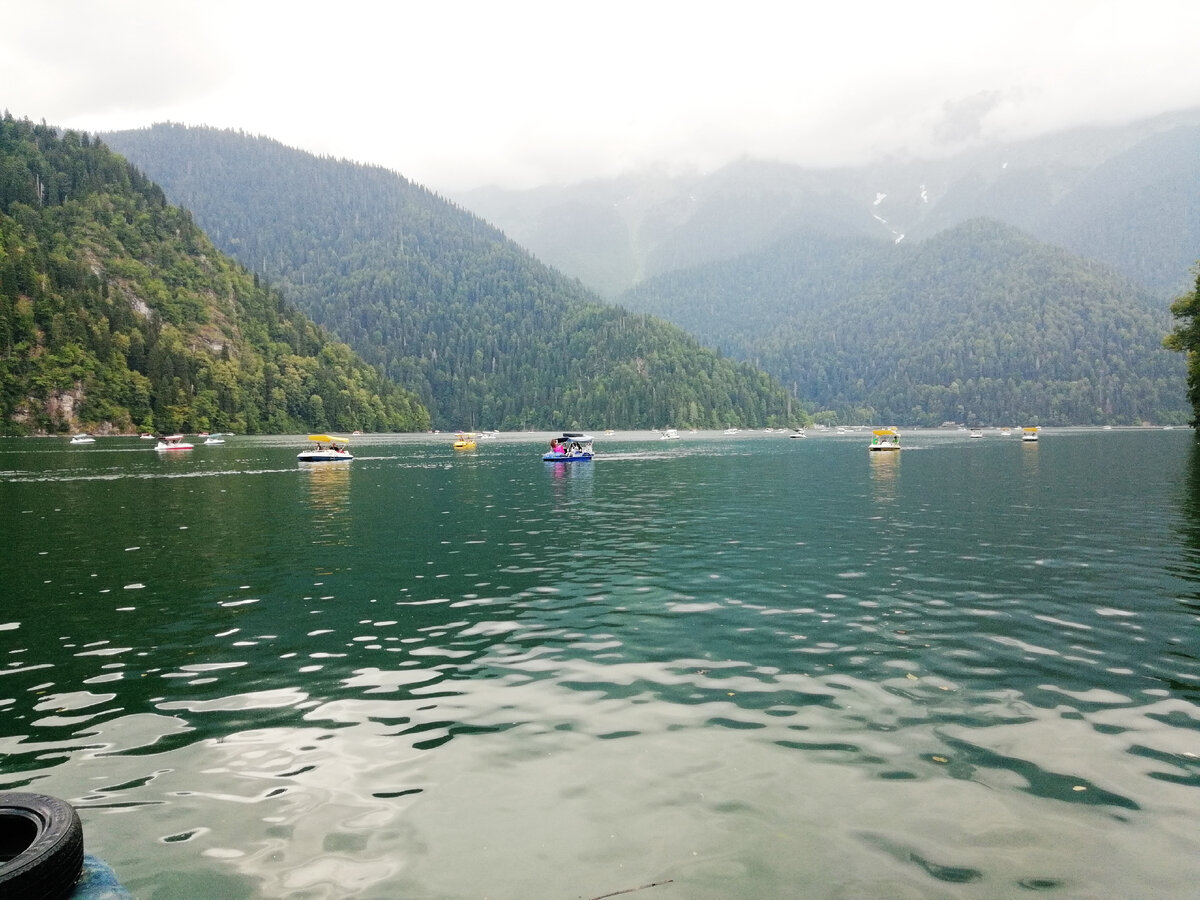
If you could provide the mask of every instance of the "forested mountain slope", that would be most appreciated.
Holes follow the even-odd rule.
[[[664,316],[736,356],[751,359],[821,408],[837,410],[843,420],[936,425],[944,421],[1003,424],[1125,424],[1187,421],[1184,361],[1160,346],[1171,324],[1166,306],[1105,267],[1040,243],[1012,227],[977,219],[915,245],[857,238],[793,237],[761,253],[655,278],[623,296],[625,305]]]
[[[624,427],[782,424],[803,414],[779,384],[748,365],[732,362],[703,347],[673,325],[601,303],[587,288],[547,267],[481,220],[388,170],[312,156],[268,139],[213,129],[159,124],[149,129],[108,134],[104,138],[162,185],[172,199],[191,210],[217,244],[280,288],[304,310],[396,381],[414,389],[429,408],[438,427]]]
[[[296,432],[311,429],[414,430],[428,428],[429,415],[413,394],[395,387],[245,270],[216,250],[186,212],[168,204],[162,190],[101,143],[82,134],[16,120],[6,113],[0,121],[0,423],[7,434],[59,432],[84,428],[97,432],[174,431]]]

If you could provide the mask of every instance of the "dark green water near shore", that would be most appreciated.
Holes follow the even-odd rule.
[[[1190,430],[1047,430],[1035,446],[1007,436],[911,431],[901,454],[868,454],[865,435],[688,435],[670,442],[648,433],[600,437],[592,464],[542,464],[542,436],[505,436],[456,454],[446,436],[364,436],[352,464],[298,464],[296,439],[231,437],[227,444],[166,456],[135,439],[0,441],[0,506],[6,518],[0,615],[0,786],[64,796],[80,808],[88,850],[107,860],[137,897],[587,898],[653,883],[645,898],[828,897],[1184,896],[1200,880],[1200,459]]]

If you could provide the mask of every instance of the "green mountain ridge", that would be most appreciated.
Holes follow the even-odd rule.
[[[427,429],[430,416],[414,395],[390,383],[242,267],[218,252],[184,209],[168,204],[162,190],[102,143],[83,134],[16,120],[7,112],[0,121],[0,411],[6,434],[58,433],[84,429],[101,433],[208,431],[289,433],[311,429],[399,431]]]
[[[1107,267],[1041,243],[1013,227],[982,219],[964,223],[917,244],[817,235],[794,236],[762,252],[654,278],[621,297],[624,304],[668,318],[734,356],[752,360],[819,408],[835,410],[843,421],[936,425],[946,421],[1003,424],[1081,425],[1187,422],[1184,360],[1161,347],[1171,323],[1166,306]]]
[[[770,377],[748,365],[725,359],[669,323],[604,303],[580,283],[549,268],[479,218],[386,169],[317,157],[268,139],[230,131],[165,124],[146,129],[106,134],[104,138],[160,183],[171,198],[191,210],[217,245],[276,285],[295,304],[397,382],[415,390],[439,428],[523,428],[778,425],[805,420],[801,405]]]

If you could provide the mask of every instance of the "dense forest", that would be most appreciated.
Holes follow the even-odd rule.
[[[104,433],[199,431],[293,432],[311,429],[400,431],[427,429],[430,416],[414,394],[394,386],[241,266],[217,252],[187,211],[168,203],[162,190],[95,138],[17,119],[6,113],[0,123],[0,427],[8,434],[53,433],[82,429]]]
[[[752,360],[820,408],[835,411],[840,421],[936,425],[945,421],[993,424],[1096,424],[1183,423],[1187,418],[1183,362],[1160,345],[1170,321],[1164,304],[1101,265],[1038,242],[1013,227],[975,219],[915,245],[870,239],[798,235],[763,252],[651,279],[622,298],[626,305],[664,316],[732,355]]]
[[[190,209],[216,244],[282,290],[288,298],[394,380],[416,391],[439,428],[708,427],[800,424],[808,419],[804,408],[778,382],[749,365],[724,358],[675,327],[653,317],[605,304],[580,284],[543,265],[487,223],[384,168],[319,158],[268,139],[215,129],[160,124],[149,129],[107,134],[104,138],[155,179],[174,201]]]

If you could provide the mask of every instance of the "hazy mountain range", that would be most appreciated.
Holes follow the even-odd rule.
[[[661,316],[726,354],[759,367],[782,382],[796,402],[846,420],[933,424],[943,421],[1061,424],[1182,422],[1188,419],[1183,358],[1162,349],[1170,294],[1186,285],[1200,239],[1200,115],[1180,115],[1127,128],[1076,132],[944,159],[828,172],[748,160],[703,177],[654,174],[528,192],[474,191],[449,204],[394,174],[290,150],[266,138],[172,125],[103,136],[195,215],[218,244],[281,287],[298,305],[402,384],[413,386],[437,419],[523,421],[509,394],[552,391],[536,361],[557,354],[541,344],[530,357],[531,338],[580,326],[580,319],[519,313],[533,299],[558,295],[570,309],[599,300],[586,289],[528,269],[505,237],[618,303],[615,322],[634,310]],[[584,335],[590,375],[566,396],[561,414],[596,421],[587,404],[621,366]],[[650,424],[711,423],[709,400],[691,391],[655,408]],[[694,365],[665,370],[658,391],[700,376]],[[463,207],[487,219],[504,233],[494,232]]]
[[[1189,287],[1188,271],[1200,255],[1200,109],[1106,129],[1080,129],[1018,143],[989,146],[943,159],[897,161],[864,167],[822,170],[748,159],[706,175],[680,176],[650,170],[622,178],[518,191],[484,187],[454,197],[544,260],[610,297],[657,275],[753,252],[798,231],[834,236],[860,236],[912,243],[973,218],[985,217],[1018,227],[1036,238],[1114,267],[1135,283],[1165,297]]]
[[[1158,345],[1170,323],[1166,307],[1194,281],[1190,271],[1200,254],[1200,110],[1109,129],[1082,129],[1015,144],[991,146],[939,160],[913,160],[833,171],[746,159],[705,176],[669,176],[660,172],[522,192],[483,189],[457,198],[545,259],[629,308],[660,314],[730,355],[754,361],[817,407],[847,415],[905,422],[948,420],[1093,422],[1174,420],[1183,414],[1182,362]]]

